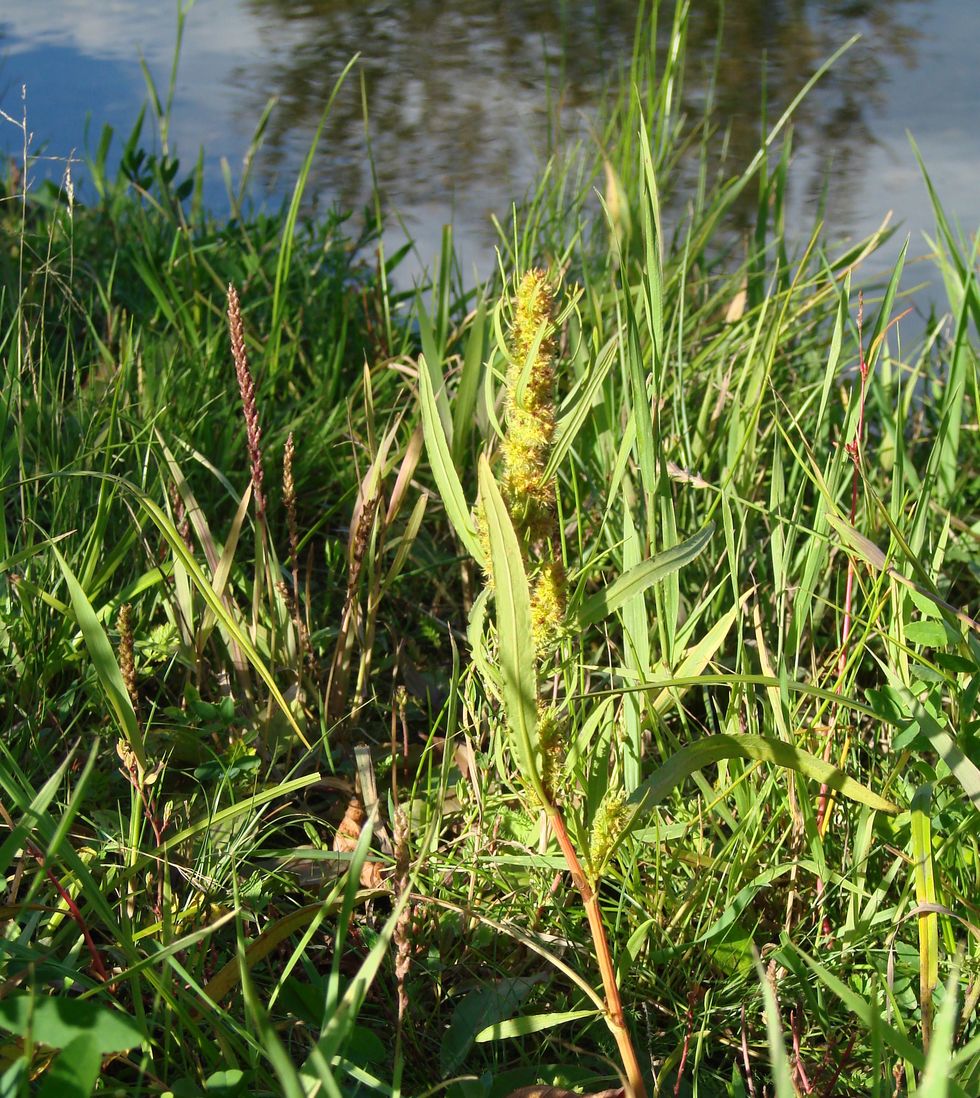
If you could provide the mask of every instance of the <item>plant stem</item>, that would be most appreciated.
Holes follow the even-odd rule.
[[[567,863],[573,881],[581,896],[588,920],[602,980],[607,1023],[616,1040],[626,1077],[629,1098],[646,1098],[646,1088],[624,1015],[612,958],[599,907],[598,898],[583,871],[560,810],[555,806],[549,806],[547,811],[549,822]]]

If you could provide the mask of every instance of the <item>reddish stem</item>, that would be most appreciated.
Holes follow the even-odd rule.
[[[628,1083],[627,1092],[630,1098],[646,1098],[645,1085],[625,1019],[610,950],[598,903],[598,898],[583,871],[575,849],[570,839],[560,809],[550,805],[547,810],[549,822],[564,856],[573,882],[581,896],[588,920],[602,980],[608,1023],[616,1040]]]

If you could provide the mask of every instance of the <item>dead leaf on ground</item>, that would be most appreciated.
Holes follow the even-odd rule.
[[[358,797],[354,796],[350,799],[346,812],[337,829],[332,846],[335,852],[352,853],[356,848],[362,829],[366,822],[366,815],[363,805]],[[366,861],[362,867],[360,875],[360,886],[367,888],[379,888],[381,884],[381,863],[374,861]]]

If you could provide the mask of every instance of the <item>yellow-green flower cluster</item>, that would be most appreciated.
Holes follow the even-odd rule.
[[[503,491],[514,526],[525,547],[525,562],[531,587],[532,633],[539,659],[547,658],[560,638],[566,609],[566,579],[557,544],[555,479],[545,474],[555,434],[555,311],[556,289],[545,271],[533,268],[522,278],[515,296],[506,384]]]
[[[600,876],[620,837],[629,819],[630,811],[623,791],[611,786],[606,792],[593,820],[588,858],[588,873],[594,886]]]
[[[541,783],[550,802],[554,802],[564,783],[566,775],[565,766],[568,748],[567,741],[567,722],[554,707],[539,704],[537,716],[537,733],[541,759]]]
[[[504,490],[514,520],[524,528],[533,542],[548,535],[555,501],[553,480],[544,476],[554,437],[555,424],[554,373],[554,315],[555,292],[544,271],[534,269],[525,274],[517,290],[511,336],[512,354],[508,370],[505,415],[507,428],[503,444],[504,466]]]
[[[540,657],[546,656],[560,640],[565,618],[567,577],[561,560],[546,560],[537,568],[531,593],[531,616],[532,636],[536,651]]]

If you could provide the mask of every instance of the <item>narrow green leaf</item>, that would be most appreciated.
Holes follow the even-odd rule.
[[[776,1098],[796,1098],[796,1091],[792,1081],[792,1075],[785,1045],[778,1005],[774,993],[758,955],[755,956],[755,966],[763,994],[769,1052]]]
[[[432,472],[448,517],[461,542],[476,562],[483,564],[483,552],[466,503],[464,492],[451,458],[450,449],[438,410],[428,368],[420,356],[418,371],[420,404],[426,450]]]
[[[652,704],[657,713],[664,713],[686,689],[685,683],[700,676],[703,670],[714,657],[725,640],[748,597],[747,593],[728,611],[717,620],[700,640],[685,652],[683,658],[671,677],[672,685],[661,690],[654,698]]]
[[[959,976],[958,966],[954,966],[946,986],[944,1000],[935,1024],[920,1085],[916,1093],[917,1098],[947,1098],[954,1093],[950,1065],[953,1043],[957,1025],[957,992]]]
[[[838,768],[792,745],[774,738],[751,735],[737,735],[720,734],[706,737],[682,748],[641,785],[630,799],[647,809],[661,802],[688,777],[696,771],[723,759],[740,758],[762,761],[790,769],[816,782],[827,785],[848,798],[882,812],[894,814],[899,811],[898,807],[848,776]]]
[[[980,811],[980,768],[966,755],[953,736],[940,725],[936,719],[916,697],[905,686],[899,686],[899,692],[905,704],[907,717],[916,722],[934,749],[944,761],[976,809]]]
[[[916,901],[918,906],[937,904],[937,898],[932,853],[931,811],[932,783],[925,783],[916,790],[911,803],[911,838]],[[920,984],[920,1004],[924,1034],[931,1030],[932,1003],[933,995],[938,979],[938,962],[939,942],[938,917],[935,910],[920,910],[918,917]]]
[[[561,416],[556,426],[555,440],[543,474],[543,479],[548,480],[554,476],[571,447],[579,431],[588,418],[600,388],[616,358],[617,342],[611,338],[598,354],[596,359],[571,396],[571,408]]]
[[[117,661],[111,645],[94,609],[70,567],[56,546],[52,544],[51,548],[63,573],[70,595],[73,611],[98,677],[115,716],[121,735],[132,749],[140,766],[145,770],[147,765],[143,736]]]
[[[713,520],[695,535],[630,569],[611,584],[589,597],[582,606],[577,615],[578,624],[583,628],[595,624],[617,610],[657,582],[675,572],[698,556],[708,544],[714,531]]]
[[[870,1003],[821,964],[796,947],[792,948],[817,976],[863,1024],[867,1028],[877,1026],[894,1051],[919,1071],[923,1068],[925,1058],[921,1050],[909,1040],[905,1034],[891,1026],[881,1017],[877,1006]],[[958,1095],[963,1093],[957,1088]]]
[[[482,373],[486,338],[486,326],[487,316],[485,303],[480,301],[468,331],[460,378],[453,405],[452,457],[457,463],[462,459],[472,428]]]
[[[475,1037],[475,1043],[481,1043],[494,1040],[524,1036],[542,1031],[567,1022],[599,1016],[599,1012],[594,1010],[577,1010],[571,1011],[522,1016],[495,1023],[481,1030]]]
[[[94,476],[122,486],[133,495],[167,542],[176,559],[186,570],[190,580],[230,637],[234,641],[265,684],[289,725],[307,748],[311,747],[269,669],[236,619],[218,597],[192,552],[188,550],[179,533],[163,511],[149,495],[131,481],[111,474],[85,472],[65,474],[71,476]]]
[[[270,342],[267,357],[269,374],[274,377],[279,367],[279,355],[284,327],[284,318],[287,298],[286,284],[291,266],[296,237],[296,231],[304,196],[313,166],[320,139],[336,98],[348,75],[361,55],[356,53],[347,63],[336,80],[321,113],[318,125],[295,183],[293,193],[284,222],[272,296],[272,316],[270,328]]]
[[[523,777],[544,806],[549,803],[541,782],[538,759],[535,657],[531,627],[530,596],[520,546],[505,504],[485,456],[481,456],[479,469],[480,491],[486,515],[494,580],[499,658],[505,710],[512,733],[515,752]]]

